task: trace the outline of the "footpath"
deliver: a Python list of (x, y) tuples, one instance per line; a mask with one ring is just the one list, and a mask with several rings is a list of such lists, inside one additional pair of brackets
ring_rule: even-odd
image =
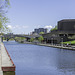
[(1, 45), (0, 47), (0, 75), (3, 75), (3, 72), (1, 68), (2, 65), (1, 64), (2, 60), (1, 62)]
[(3, 75), (3, 72), (14, 71), (15, 71), (15, 66), (10, 56), (3, 43), (1, 41), (0, 43), (0, 75)]

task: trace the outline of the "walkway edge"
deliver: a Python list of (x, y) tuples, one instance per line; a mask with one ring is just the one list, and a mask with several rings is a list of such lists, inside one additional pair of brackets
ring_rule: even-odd
[[(16, 66), (15, 65), (12, 60), (5, 46), (4, 47), (9, 58), (12, 64), (12, 66), (2, 66), (1, 69), (2, 67), (2, 71), (15, 71)], [(4, 45), (4, 44), (3, 43), (3, 45)]]
[(53, 45), (45, 44), (36, 44), (40, 46), (45, 46), (50, 47), (62, 49), (72, 50), (75, 51), (75, 48), (69, 47), (65, 47)]
[(24, 41), (24, 44), (31, 44), (41, 46), (51, 47), (55, 48), (64, 49), (71, 50), (75, 51), (75, 46), (74, 48), (72, 47), (66, 47), (62, 46), (64, 47), (60, 46), (53, 45), (47, 44), (41, 44), (29, 43), (25, 43)]

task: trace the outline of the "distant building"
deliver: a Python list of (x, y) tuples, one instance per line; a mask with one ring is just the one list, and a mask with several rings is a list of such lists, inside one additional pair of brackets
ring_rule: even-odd
[(65, 20), (58, 21), (58, 31), (75, 31), (75, 19), (63, 19)]
[(32, 33), (38, 33), (39, 35), (40, 32), (44, 32), (46, 35), (47, 31), (47, 28), (40, 28), (38, 29), (34, 29), (34, 32)]
[(13, 33), (6, 33), (9, 35), (13, 35)]

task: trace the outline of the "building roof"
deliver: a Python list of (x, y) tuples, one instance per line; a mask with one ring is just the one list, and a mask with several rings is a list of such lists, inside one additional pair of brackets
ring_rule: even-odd
[(64, 19), (57, 22), (63, 21), (61, 22), (73, 22), (74, 21), (75, 23), (75, 19)]

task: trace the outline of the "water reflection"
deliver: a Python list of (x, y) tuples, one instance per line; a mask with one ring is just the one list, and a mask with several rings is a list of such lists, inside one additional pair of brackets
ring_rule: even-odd
[(8, 42), (8, 43), (6, 42), (5, 44), (7, 49), (9, 52), (11, 56), (11, 57), (13, 60), (16, 66), (16, 75), (75, 75), (75, 57), (74, 59), (75, 55), (75, 51), (66, 50), (55, 48), (41, 46), (33, 45), (25, 44), (21, 44), (14, 42)]
[(15, 75), (15, 72), (3, 72), (3, 75)]
[(59, 56), (58, 67), (59, 71), (65, 74), (66, 75), (75, 75), (75, 57), (74, 59), (75, 55), (75, 51), (73, 51), (69, 50), (71, 51), (62, 49), (61, 48)]

